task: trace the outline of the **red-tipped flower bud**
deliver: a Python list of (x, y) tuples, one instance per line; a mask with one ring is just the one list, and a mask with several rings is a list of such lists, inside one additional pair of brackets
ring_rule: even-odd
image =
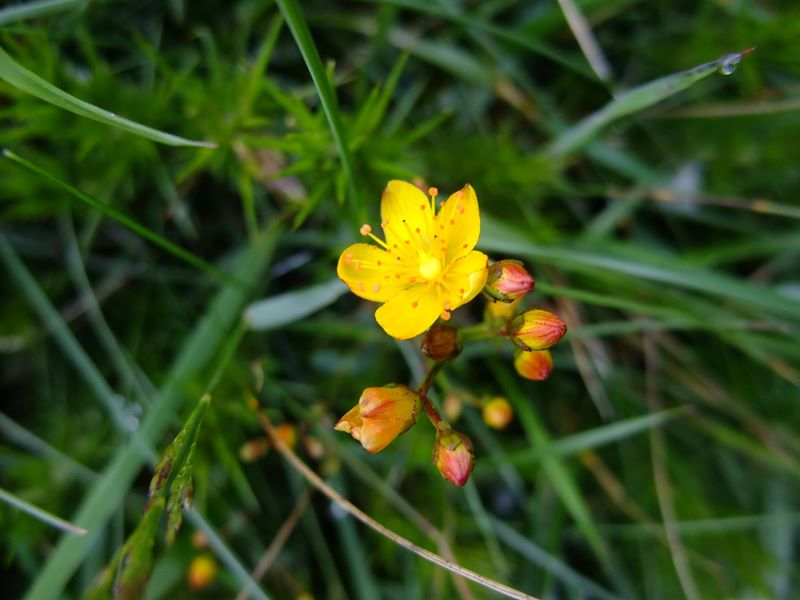
[(443, 422), (438, 425), (433, 455), (433, 462), (443, 477), (458, 486), (463, 487), (467, 482), (472, 471), (474, 463), (474, 457), (472, 443), (467, 435), (453, 430)]
[(530, 309), (517, 316), (510, 324), (509, 333), (512, 341), (526, 351), (547, 349), (563, 338), (567, 330), (567, 326), (556, 314), (540, 309)]
[(495, 262), (489, 266), (487, 280), (483, 290), (485, 294), (496, 301), (509, 302), (522, 297), (534, 288), (534, 279), (520, 261), (508, 259)]
[(414, 425), (421, 408), (421, 401), (417, 393), (404, 385), (390, 384), (382, 387), (367, 388), (363, 392), (358, 403), (336, 423), (335, 429), (350, 434), (370, 453), (376, 453), (383, 449), (398, 436)]
[(449, 360), (458, 355), (461, 350), (461, 345), (458, 337), (458, 333), (455, 328), (441, 324), (434, 324), (427, 332), (423, 340), (421, 347), (421, 352), (428, 357), (437, 361)]
[(549, 350), (544, 350), (540, 351), (526, 351), (518, 352), (515, 357), (514, 364), (517, 373), (524, 378), (535, 381), (542, 381), (548, 378), (553, 368), (553, 361), (552, 356)]
[(494, 397), (483, 404), (482, 411), (483, 420), (485, 424), (494, 429), (501, 430), (505, 428), (510, 423), (513, 418), (513, 410), (507, 399), (502, 397)]

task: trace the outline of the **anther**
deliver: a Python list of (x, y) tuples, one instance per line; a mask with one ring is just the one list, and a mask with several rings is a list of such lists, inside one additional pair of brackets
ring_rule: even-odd
[(372, 231), (372, 227), (368, 224), (364, 224), (360, 227), (360, 231), (361, 235), (365, 236), (369, 235)]

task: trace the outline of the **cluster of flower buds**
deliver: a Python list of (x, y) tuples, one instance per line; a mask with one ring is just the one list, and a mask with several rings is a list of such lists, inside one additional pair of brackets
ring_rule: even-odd
[[(359, 232), (375, 243), (353, 243), (341, 253), (336, 272), (355, 295), (382, 305), (374, 312), (377, 323), (389, 336), (406, 341), (424, 333), (420, 351), (433, 362), (424, 380), (417, 390), (396, 384), (364, 389), (358, 403), (336, 422), (335, 429), (351, 434), (369, 453), (377, 453), (415, 424), (422, 408), (436, 429), (432, 461), (444, 478), (458, 486), (466, 485), (474, 464), (473, 444), (465, 434), (452, 429), (427, 396), (439, 369), (462, 351), (462, 341), (491, 336), (506, 337), (517, 346), (514, 365), (519, 375), (531, 380), (545, 380), (552, 370), (553, 360), (548, 349), (566, 334), (566, 324), (554, 314), (540, 309), (519, 310), (522, 299), (534, 289), (535, 280), (520, 261), (508, 259), (491, 262), (485, 254), (474, 249), (479, 239), (480, 225), (477, 195), (469, 184), (439, 202), (437, 189), (415, 184), (390, 180), (381, 196), (382, 236), (365, 223)], [(481, 290), (490, 301), (484, 323), (460, 332), (450, 321), (453, 311), (471, 301)], [(486, 426), (503, 430), (513, 420), (513, 410), (507, 399), (498, 397), (471, 403), (481, 407)], [(443, 409), (446, 419), (456, 421), (466, 399), (452, 392), (444, 397)]]
[(516, 308), (526, 294), (534, 288), (535, 282), (519, 260), (500, 260), (489, 266), (489, 274), (483, 293), (493, 301), (488, 306), (489, 320), (518, 347), (514, 362), (515, 369), (519, 375), (529, 380), (540, 381), (547, 379), (552, 371), (553, 363), (552, 356), (548, 349), (562, 339), (566, 333), (567, 325), (556, 315), (543, 309), (528, 309), (516, 315)]

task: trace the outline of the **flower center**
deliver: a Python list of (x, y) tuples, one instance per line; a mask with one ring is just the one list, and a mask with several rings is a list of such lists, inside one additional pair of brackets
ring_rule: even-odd
[(442, 267), (440, 260), (426, 253), (420, 253), (419, 271), (420, 275), (427, 280), (432, 280), (437, 278), (441, 275)]

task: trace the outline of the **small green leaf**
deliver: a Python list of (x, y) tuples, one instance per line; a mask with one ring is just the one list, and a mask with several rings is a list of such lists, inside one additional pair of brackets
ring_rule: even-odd
[(338, 279), (334, 279), (327, 282), (300, 290), (277, 295), (251, 304), (245, 309), (244, 320), (250, 329), (257, 330), (264, 330), (278, 327), (298, 321), (311, 314), (333, 303), (347, 291), (347, 287)]

